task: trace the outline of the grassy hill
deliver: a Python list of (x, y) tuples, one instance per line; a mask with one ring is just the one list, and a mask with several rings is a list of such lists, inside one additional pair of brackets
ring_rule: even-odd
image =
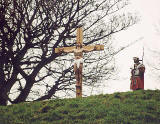
[(59, 100), (61, 99), (54, 100), (37, 102), (27, 103), (23, 103), (15, 105), (11, 105), (6, 107), (0, 105), (0, 124), (160, 124), (160, 91), (158, 90), (153, 91), (149, 90), (145, 91), (141, 90), (139, 91), (130, 92), (122, 93), (116, 93), (109, 95), (103, 95), (91, 96), (86, 98), (72, 99), (67, 99)]

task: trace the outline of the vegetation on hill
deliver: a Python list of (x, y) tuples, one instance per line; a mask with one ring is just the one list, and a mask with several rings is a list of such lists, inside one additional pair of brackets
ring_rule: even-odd
[(22, 103), (14, 105), (4, 106), (0, 106), (0, 124), (160, 124), (160, 90), (139, 90), (139, 91), (120, 93), (116, 93), (108, 95), (103, 95), (91, 96), (86, 98), (68, 99), (59, 99), (47, 101), (36, 102), (26, 103)]

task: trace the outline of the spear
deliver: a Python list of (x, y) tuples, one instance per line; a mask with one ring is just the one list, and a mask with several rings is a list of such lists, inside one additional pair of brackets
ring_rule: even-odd
[(143, 49), (142, 60), (139, 60), (143, 62), (142, 63), (143, 65), (144, 53), (144, 46)]
[(143, 65), (144, 53), (144, 48), (143, 46), (143, 52), (142, 59), (142, 63)]

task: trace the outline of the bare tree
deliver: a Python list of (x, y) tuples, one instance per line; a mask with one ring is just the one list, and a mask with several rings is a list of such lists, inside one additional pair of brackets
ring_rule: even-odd
[(63, 46), (71, 46), (75, 45), (76, 30), (77, 26), (83, 25), (84, 33), (84, 45), (101, 43), (105, 45), (105, 51), (97, 54), (100, 54), (95, 56), (95, 52), (84, 55), (85, 61), (85, 66), (83, 74), (84, 78), (84, 84), (89, 86), (94, 82), (99, 82), (104, 77), (109, 78), (114, 70), (113, 56), (117, 53), (114, 51), (110, 40), (112, 35), (118, 32), (126, 29), (137, 22), (137, 18), (127, 14), (123, 13), (123, 9), (128, 3), (124, 0), (52, 0), (0, 0), (0, 105), (6, 105), (8, 100), (12, 103), (18, 103), (30, 100), (44, 100), (56, 97), (56, 93), (64, 91), (65, 92), (74, 91), (73, 84), (75, 84), (75, 79), (73, 71), (73, 59), (71, 54), (67, 56), (64, 54), (60, 55), (55, 53), (54, 49)]

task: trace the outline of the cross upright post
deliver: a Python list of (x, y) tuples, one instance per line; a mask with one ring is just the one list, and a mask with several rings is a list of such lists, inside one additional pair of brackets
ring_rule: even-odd
[(76, 42), (76, 46), (69, 47), (55, 48), (55, 53), (74, 53), (75, 59), (74, 65), (74, 69), (76, 81), (76, 97), (79, 98), (77, 97), (82, 97), (82, 78), (83, 62), (83, 52), (87, 52), (96, 51), (104, 50), (104, 45), (93, 45), (83, 46), (83, 34), (82, 27), (78, 27), (77, 30)]

